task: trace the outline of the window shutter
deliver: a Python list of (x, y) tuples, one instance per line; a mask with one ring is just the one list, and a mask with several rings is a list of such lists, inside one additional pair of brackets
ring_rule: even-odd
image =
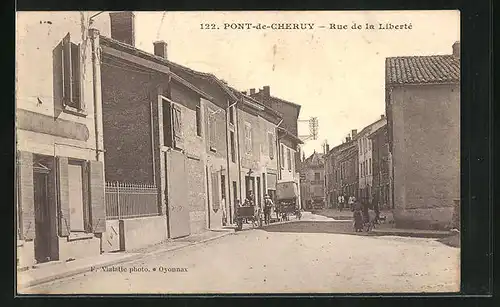
[(269, 152), (269, 156), (272, 160), (274, 157), (274, 135), (272, 133), (268, 133), (268, 140)]
[(213, 174), (212, 172), (212, 209), (216, 212), (218, 211), (220, 207), (219, 188), (219, 174), (218, 172), (214, 172)]
[(78, 109), (81, 109), (81, 103), (80, 105), (81, 100), (80, 85), (80, 46), (70, 42), (71, 56), (71, 92), (72, 94), (71, 98), (72, 102), (72, 106)]
[(60, 236), (69, 236), (70, 232), (70, 219), (69, 196), (69, 191), (68, 168), (68, 157), (57, 157), (57, 175), (58, 197), (59, 212), (58, 227)]
[(70, 35), (69, 33), (62, 39), (63, 55), (63, 95), (63, 101), (65, 105), (71, 105), (71, 100), (73, 96), (72, 91), (72, 71), (71, 58), (72, 60), (71, 53), (71, 46)]
[(106, 231), (105, 199), (104, 178), (104, 174), (103, 163), (100, 161), (88, 161), (90, 175), (89, 178), (90, 196), (91, 224), (93, 233), (102, 233)]
[(20, 226), (21, 227), (20, 231), (24, 240), (33, 240), (35, 236), (35, 221), (34, 198), (33, 166), (33, 153), (21, 151), (18, 157), (18, 166), (19, 186), (17, 187), (19, 190), (19, 201), (21, 205), (22, 222)]
[(180, 107), (176, 105), (172, 105), (172, 118), (174, 134), (174, 146), (179, 149), (183, 149), (182, 128), (182, 120), (181, 111)]
[(213, 115), (211, 110), (209, 110), (210, 114), (209, 119), (208, 125), (209, 123), (209, 131), (210, 135), (209, 140), (209, 146), (213, 148), (216, 148), (216, 123), (215, 116)]
[(53, 60), (54, 82), (54, 90), (55, 94), (54, 101), (58, 106), (62, 106), (64, 102), (65, 92), (64, 94), (65, 89), (64, 84), (64, 74), (63, 51), (63, 40), (53, 49)]

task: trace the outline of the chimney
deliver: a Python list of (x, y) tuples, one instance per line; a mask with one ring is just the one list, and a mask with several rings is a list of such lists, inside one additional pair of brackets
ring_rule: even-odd
[(350, 137), (348, 135), (345, 139), (346, 143), (350, 141)]
[(330, 150), (329, 145), (327, 142), (325, 146), (326, 152), (325, 154), (328, 154)]
[(381, 119), (385, 119), (385, 115), (383, 113), (381, 116)]
[(247, 92), (246, 91), (242, 91), (241, 93), (246, 96), (247, 94)]
[(352, 129), (351, 134), (353, 138), (357, 135), (357, 129)]
[(263, 93), (265, 97), (269, 97), (270, 95), (270, 86), (264, 86), (263, 89)]
[(167, 59), (167, 43), (163, 41), (157, 41), (153, 43), (154, 47), (154, 54), (165, 59)]
[(255, 93), (255, 88), (251, 88), (253, 89), (250, 89), (250, 95), (254, 95)]
[(452, 45), (453, 55), (454, 56), (460, 59), (460, 41), (457, 41)]
[(110, 12), (111, 28), (111, 38), (135, 47), (135, 18), (134, 13), (130, 11), (124, 12)]

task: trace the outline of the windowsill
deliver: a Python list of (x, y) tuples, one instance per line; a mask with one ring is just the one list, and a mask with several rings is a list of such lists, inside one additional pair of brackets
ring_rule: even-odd
[(67, 113), (82, 117), (86, 117), (88, 115), (86, 111), (84, 110), (79, 109), (66, 105), (63, 106), (63, 110), (66, 114)]
[(67, 238), (68, 242), (82, 240), (91, 239), (94, 237), (93, 233), (75, 232), (71, 232), (69, 236)]
[(208, 149), (212, 152), (217, 153), (217, 149), (211, 146), (210, 145), (210, 149)]

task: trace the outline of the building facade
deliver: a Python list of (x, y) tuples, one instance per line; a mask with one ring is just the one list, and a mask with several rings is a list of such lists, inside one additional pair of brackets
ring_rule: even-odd
[(385, 115), (382, 115), (380, 119), (373, 123), (362, 129), (360, 133), (357, 136), (355, 130), (352, 131), (352, 136), (357, 138), (358, 152), (358, 162), (359, 184), (359, 193), (358, 193), (360, 200), (369, 204), (372, 204), (373, 200), (373, 195), (372, 191), (373, 187), (373, 160), (372, 153), (373, 145), (369, 135), (376, 130), (386, 124), (386, 120)]
[(345, 143), (339, 146), (341, 147), (336, 151), (334, 163), (335, 162), (334, 176), (335, 180), (334, 187), (334, 196), (338, 197), (339, 194), (343, 195), (346, 200), (351, 196), (359, 198), (359, 193), (358, 152), (357, 139), (348, 136)]
[(106, 230), (106, 222), (104, 196), (104, 154), (100, 91), (96, 91), (99, 85), (94, 77), (99, 74), (99, 64), (94, 55), (98, 52), (94, 43), (99, 34), (98, 28), (107, 29), (107, 23), (95, 23), (93, 29), (89, 29), (90, 12), (60, 14), (48, 12), (26, 14), (18, 13), (18, 22), (24, 26), (17, 29), (16, 43), (16, 205), (18, 238), (17, 251), (18, 266), (27, 267), (37, 263), (58, 260), (63, 261), (89, 256), (97, 256), (102, 252), (101, 239)]
[(453, 45), (453, 55), (443, 55), (386, 58), (386, 111), (388, 122), (389, 143), (393, 164), (393, 183), (394, 216), (397, 227), (436, 228), (445, 228), (451, 223), (453, 212), (453, 201), (460, 198), (460, 46), (458, 42)]
[[(300, 177), (299, 173), (300, 159), (300, 147), (303, 143), (299, 138), (297, 125), (301, 107), (302, 106), (271, 95), (270, 90), (270, 86), (264, 86), (259, 92), (255, 92), (255, 89), (250, 89), (250, 96), (257, 100), (267, 107), (273, 110), (283, 119), (278, 123), (277, 132), (277, 150), (276, 154), (279, 166), (278, 171), (277, 178), (273, 177), (268, 182), (287, 182), (292, 181), (296, 183), (299, 194), (296, 205), (301, 206), (300, 198)], [(276, 192), (276, 184), (271, 184), (272, 189), (268, 189), (268, 193), (273, 199)]]
[(301, 163), (300, 173), (303, 179), (301, 183), (301, 188), (302, 206), (306, 209), (313, 209), (315, 205), (318, 206), (324, 206), (325, 200), (325, 177), (324, 154), (315, 151)]
[(380, 209), (393, 209), (392, 200), (392, 196), (390, 192), (391, 182), (390, 178), (391, 160), (389, 154), (389, 148), (387, 126), (386, 124), (373, 132), (368, 136), (371, 141), (372, 147), (372, 172), (373, 176), (372, 187), (372, 203), (378, 203)]

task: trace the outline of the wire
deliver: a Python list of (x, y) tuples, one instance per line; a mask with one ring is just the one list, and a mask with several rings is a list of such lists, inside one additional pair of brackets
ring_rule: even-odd
[(162, 15), (162, 18), (159, 26), (157, 32), (157, 36), (156, 38), (158, 41), (159, 37), (161, 28), (166, 14), (166, 11), (164, 11)]

